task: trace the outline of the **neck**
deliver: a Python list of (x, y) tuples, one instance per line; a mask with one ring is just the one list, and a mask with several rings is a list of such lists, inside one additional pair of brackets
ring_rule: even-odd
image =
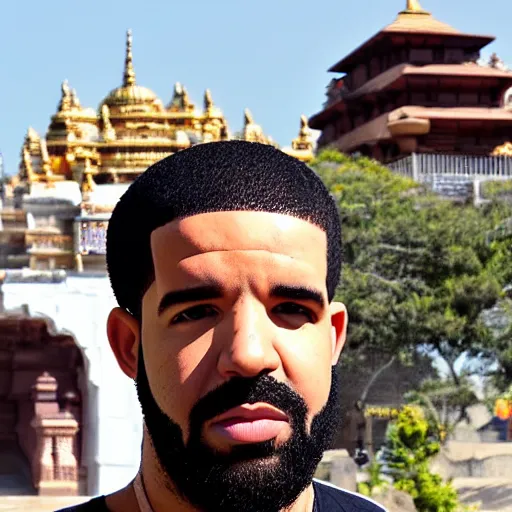
[(144, 428), (141, 470), (141, 472), (147, 497), (153, 512), (200, 512), (189, 503), (183, 500), (165, 474), (158, 461), (158, 459), (148, 435)]
[[(148, 502), (153, 512), (200, 512), (197, 508), (182, 499), (165, 474), (161, 467), (147, 432), (144, 433), (141, 468), (140, 469)], [(313, 486), (309, 485), (292, 505), (281, 512), (309, 512), (313, 511), (314, 495)]]

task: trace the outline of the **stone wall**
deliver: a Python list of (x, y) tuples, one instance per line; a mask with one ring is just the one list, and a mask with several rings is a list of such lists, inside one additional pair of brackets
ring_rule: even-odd
[(357, 491), (357, 465), (346, 450), (331, 450), (324, 453), (324, 457), (320, 463), (315, 474), (315, 478), (325, 481), (352, 492)]
[(444, 479), (461, 478), (506, 478), (510, 479), (512, 474), (512, 443), (501, 442), (491, 443), (477, 443), (449, 442), (435, 459), (432, 464), (432, 470), (440, 474)]
[(83, 423), (84, 437), (82, 461), (87, 474), (87, 488), (82, 491), (88, 495), (94, 495), (108, 493), (125, 486), (135, 475), (139, 467), (142, 432), (141, 415), (133, 382), (121, 372), (113, 355), (106, 336), (106, 320), (110, 311), (116, 304), (108, 279), (105, 275), (67, 275), (60, 272), (27, 272), (19, 273), (8, 271), (2, 288), (5, 310), (15, 310), (24, 307), (30, 316), (46, 318), (56, 332), (70, 334), (81, 350), (85, 361), (86, 395), (84, 399), (84, 410)]

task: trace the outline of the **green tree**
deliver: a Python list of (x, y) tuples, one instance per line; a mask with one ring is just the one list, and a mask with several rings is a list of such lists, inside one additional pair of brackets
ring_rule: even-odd
[(396, 175), (381, 165), (366, 158), (351, 158), (332, 151), (320, 153), (313, 166), (338, 202), (343, 226), (344, 266), (337, 298), (347, 305), (350, 319), (348, 338), (349, 347), (343, 363), (349, 368), (363, 365), (369, 354), (380, 352), (384, 364), (395, 358), (410, 362), (421, 353), (442, 359), (448, 369), (450, 381), (442, 384), (455, 389), (449, 400), (450, 405), (459, 398), (457, 421), (465, 417), (466, 409), (476, 398), (467, 390), (468, 376), (481, 371), (489, 363), (496, 360), (496, 337), (484, 320), (483, 313), (496, 305), (502, 294), (503, 281), (510, 277), (511, 269), (505, 269), (505, 257), (510, 248), (489, 244), (488, 235), (511, 208), (501, 203), (494, 202), (481, 208), (458, 204), (428, 193), (412, 181)]

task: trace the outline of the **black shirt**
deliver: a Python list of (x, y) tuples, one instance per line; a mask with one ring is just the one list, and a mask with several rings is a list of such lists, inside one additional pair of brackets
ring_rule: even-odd
[(313, 512), (386, 512), (385, 508), (366, 498), (360, 495), (349, 492), (327, 483), (313, 480), (314, 494), (314, 501)]
[[(348, 492), (334, 486), (314, 480), (313, 484), (314, 490), (314, 503), (313, 512), (387, 512), (384, 508), (370, 500), (359, 495)], [(105, 501), (105, 497), (101, 496), (83, 504), (62, 510), (60, 512), (109, 512)]]

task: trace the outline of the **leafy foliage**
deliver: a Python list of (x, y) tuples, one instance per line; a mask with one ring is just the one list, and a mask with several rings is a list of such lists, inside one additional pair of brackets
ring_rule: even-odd
[[(370, 354), (381, 353), (383, 361), (395, 356), (402, 362), (411, 362), (420, 353), (443, 359), (449, 371), (449, 382), (444, 382), (438, 390), (446, 399), (446, 387), (456, 388), (449, 398), (450, 405), (459, 409), (459, 419), (463, 418), (474, 397), (467, 390), (467, 374), (488, 371), (489, 364), (501, 361), (497, 356), (498, 340), (484, 320), (483, 313), (496, 305), (501, 299), (503, 286), (512, 282), (512, 267), (509, 263), (512, 250), (510, 242), (501, 240), (490, 243), (488, 236), (503, 219), (512, 216), (511, 205), (495, 201), (479, 208), (469, 205), (460, 205), (428, 193), (412, 181), (397, 175), (376, 162), (364, 157), (352, 158), (333, 151), (328, 151), (320, 154), (312, 165), (338, 202), (343, 226), (344, 266), (336, 299), (346, 303), (349, 313), (348, 349), (343, 362), (347, 369), (364, 366)], [(502, 342), (502, 364), (508, 364), (512, 375), (512, 351)], [(461, 360), (472, 361), (472, 365), (460, 365)], [(437, 390), (431, 389), (427, 392), (431, 399)], [(436, 408), (441, 402), (436, 398), (433, 403)]]
[(374, 459), (368, 466), (366, 469), (368, 476), (368, 480), (364, 482), (360, 482), (358, 486), (358, 492), (366, 496), (371, 497), (376, 494), (381, 490), (386, 488), (389, 486), (389, 482), (382, 475), (382, 464)]
[(506, 181), (500, 180), (498, 181), (489, 181), (482, 183), (481, 190), (482, 196), (488, 199), (496, 199), (505, 196), (512, 196), (512, 181)]
[(420, 408), (413, 406), (405, 406), (394, 423), (389, 426), (386, 444), (382, 451), (381, 461), (385, 472), (393, 478), (395, 488), (409, 493), (413, 498), (418, 512), (451, 512), (456, 510), (459, 506), (457, 494), (451, 483), (443, 483), (441, 477), (431, 472), (429, 468), (429, 460), (440, 451), (440, 443)]

